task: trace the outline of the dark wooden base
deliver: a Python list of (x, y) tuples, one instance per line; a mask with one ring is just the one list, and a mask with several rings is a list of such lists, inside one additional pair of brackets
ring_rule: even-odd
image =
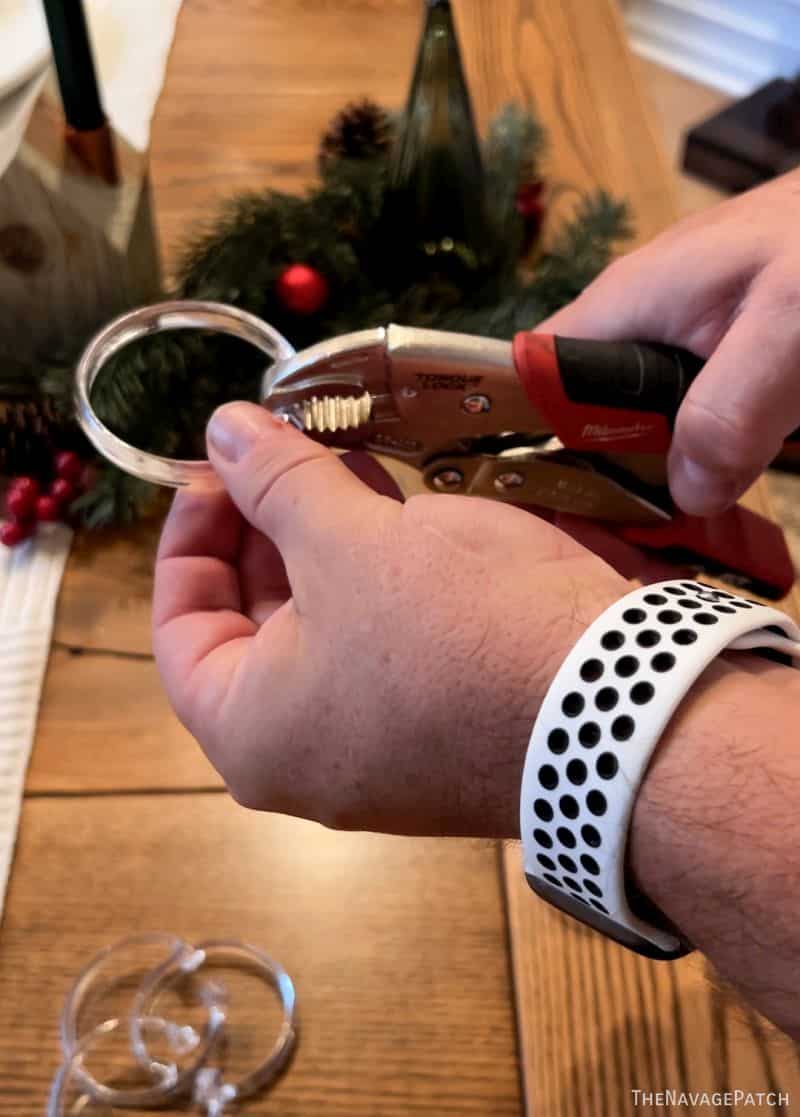
[(691, 129), (686, 136), (682, 166), (686, 172), (731, 192), (743, 191), (773, 178), (800, 165), (800, 83), (783, 79), (776, 79)]

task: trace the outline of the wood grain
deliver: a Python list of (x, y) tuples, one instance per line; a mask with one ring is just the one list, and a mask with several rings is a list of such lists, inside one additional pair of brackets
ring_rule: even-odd
[(168, 705), (152, 658), (136, 659), (86, 651), (75, 654), (55, 645), (50, 657), (26, 787), (28, 794), (191, 789), (222, 788), (222, 782), (189, 733), (178, 722)]
[[(71, 979), (98, 949), (134, 931), (163, 929), (195, 939), (233, 936), (262, 946), (285, 965), (297, 983), (302, 1033), (296, 1061), (273, 1093), (247, 1104), (247, 1113), (305, 1117), (319, 1113), (331, 1117), (516, 1117), (520, 1112), (513, 1015), (495, 848), (487, 844), (336, 834), (307, 823), (246, 812), (221, 795), (29, 801), (24, 810), (19, 848), (0, 945), (0, 1109), (1, 1117), (40, 1117), (57, 1058), (57, 1018)], [(234, 1004), (235, 1033), (243, 1039), (251, 1068), (270, 1037), (260, 1025), (260, 1000)]]

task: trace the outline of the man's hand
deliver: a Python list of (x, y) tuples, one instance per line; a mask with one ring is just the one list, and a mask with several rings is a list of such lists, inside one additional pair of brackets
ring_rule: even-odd
[(209, 456), (230, 494), (178, 495), (166, 525), (157, 562), (153, 638), (159, 668), (173, 707), (204, 748), (236, 798), (247, 805), (309, 817), (333, 826), (414, 833), (512, 836), (518, 834), (517, 805), (525, 748), (541, 699), (569, 648), (594, 617), (627, 590), (625, 581), (604, 562), (553, 526), (510, 506), (452, 496), (418, 496), (402, 504), (372, 490), (336, 456), (253, 404), (230, 404), (210, 423)]
[(800, 422), (800, 170), (679, 223), (641, 249), (615, 262), (573, 303), (538, 328), (567, 336), (609, 340), (654, 340), (681, 346), (709, 359), (679, 411), (669, 463), (671, 492), (686, 513), (705, 516), (719, 513), (736, 500), (777, 454), (784, 440)]

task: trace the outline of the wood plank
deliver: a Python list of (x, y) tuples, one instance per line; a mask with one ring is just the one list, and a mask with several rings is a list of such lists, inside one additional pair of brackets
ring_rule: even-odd
[[(244, 811), (222, 795), (30, 801), (26, 804), (0, 949), (0, 1117), (40, 1117), (58, 1060), (57, 1021), (71, 979), (98, 949), (134, 931), (164, 929), (194, 939), (235, 936), (261, 946), (284, 964), (297, 983), (302, 1032), (296, 1060), (274, 1092), (247, 1105), (247, 1113), (303, 1117), (322, 1112), (328, 1117), (515, 1117), (520, 1111), (512, 1009), (496, 848), (490, 844), (338, 834), (307, 823)], [(251, 1067), (269, 1036), (260, 1034), (261, 1000), (236, 1001), (235, 1025)]]
[(157, 790), (222, 788), (222, 782), (190, 734), (181, 726), (170, 709), (153, 661), (91, 653), (73, 654), (57, 646), (50, 656), (26, 788), (27, 794)]
[(555, 5), (544, 0), (514, 0), (501, 4), (486, 4), (479, 0), (462, 0), (456, 6), (463, 49), (478, 118), (484, 122), (510, 99), (534, 106), (547, 130), (550, 143), (547, 179), (582, 191), (599, 186), (631, 200), (639, 244), (650, 239), (674, 219), (675, 205), (668, 164), (659, 143), (654, 115), (643, 96), (614, 0), (569, 0)]
[(100, 649), (139, 654), (151, 654), (150, 620), (153, 568), (162, 519), (144, 521), (135, 528), (76, 534), (62, 584), (54, 626), (54, 642), (72, 647)]

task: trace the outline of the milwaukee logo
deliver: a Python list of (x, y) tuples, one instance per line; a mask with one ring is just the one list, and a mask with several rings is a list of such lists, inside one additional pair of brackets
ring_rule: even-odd
[(636, 422), (625, 426), (614, 427), (603, 424), (587, 424), (582, 428), (581, 438), (600, 442), (605, 441), (615, 441), (623, 439), (634, 439), (651, 433), (654, 429), (652, 424)]

